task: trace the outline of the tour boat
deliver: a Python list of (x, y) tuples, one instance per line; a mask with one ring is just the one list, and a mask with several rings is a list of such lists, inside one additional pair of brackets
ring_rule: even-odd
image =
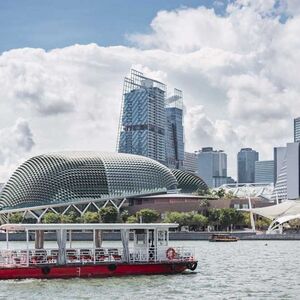
[[(0, 279), (17, 279), (34, 278), (43, 279), (47, 278), (102, 277), (133, 275), (164, 274), (180, 273), (188, 269), (194, 271), (198, 265), (194, 255), (194, 249), (183, 247), (174, 247), (169, 245), (169, 228), (176, 228), (178, 224), (151, 223), (125, 224), (114, 224), (7, 224), (0, 226), (0, 231), (6, 233), (6, 249), (0, 249)], [(102, 233), (109, 231), (120, 232), (121, 247), (102, 247)], [(77, 232), (91, 232), (93, 236), (92, 242), (85, 242), (88, 247), (72, 247), (72, 234)], [(17, 243), (9, 242), (9, 233), (25, 232), (26, 238), (26, 246), (22, 250), (17, 247), (13, 249), (9, 246)], [(53, 247), (44, 247), (46, 243), (44, 236), (55, 231), (57, 243), (49, 243)]]
[(238, 241), (238, 238), (234, 236), (227, 234), (212, 234), (209, 239), (210, 242), (234, 242)]

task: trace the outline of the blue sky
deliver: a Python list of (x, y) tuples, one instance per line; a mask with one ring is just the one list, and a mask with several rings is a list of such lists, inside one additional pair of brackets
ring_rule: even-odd
[[(192, 7), (205, 6), (209, 8), (215, 7), (217, 13), (222, 13), (225, 7), (212, 0), (124, 0), (42, 0), (0, 0), (0, 53), (7, 50), (16, 48), (31, 47), (43, 48), (47, 50), (72, 45), (76, 43), (82, 44), (95, 43), (105, 46), (112, 45), (128, 45), (126, 38), (126, 34), (138, 32), (145, 33), (150, 30), (149, 25), (159, 10), (171, 10), (182, 7)], [(217, 1), (220, 3), (227, 1)]]

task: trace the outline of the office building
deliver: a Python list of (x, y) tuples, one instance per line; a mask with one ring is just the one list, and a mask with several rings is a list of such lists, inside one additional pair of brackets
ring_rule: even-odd
[(274, 161), (272, 160), (267, 160), (263, 161), (256, 161), (255, 164), (255, 183), (273, 183), (274, 181)]
[(254, 183), (255, 181), (255, 162), (259, 160), (259, 156), (258, 152), (257, 152), (251, 148), (242, 148), (238, 154), (237, 156), (238, 166), (238, 182), (241, 183)]
[(295, 200), (300, 198), (300, 160), (299, 161), (300, 153), (300, 143), (298, 142), (296, 143), (288, 143), (285, 149), (286, 149), (284, 158), (281, 164), (279, 175), (278, 174), (276, 184), (274, 189), (273, 198), (281, 201), (289, 199)]
[(294, 120), (294, 142), (300, 142), (300, 117), (296, 118)]
[(148, 157), (158, 161), (173, 169), (183, 169), (184, 153), (183, 111), (183, 100), (182, 91), (175, 89), (173, 95), (167, 98), (166, 93), (167, 89), (166, 85), (158, 81), (146, 77), (141, 73), (135, 70), (131, 70), (130, 78), (126, 77), (124, 81), (124, 87), (122, 109), (120, 121), (117, 146), (118, 152), (136, 154)]
[(197, 152), (197, 174), (205, 181), (207, 185), (211, 188), (217, 187), (223, 184), (227, 183), (227, 155), (224, 151), (220, 150), (215, 150), (211, 147), (205, 147)]
[(285, 147), (275, 147), (274, 150), (274, 185), (276, 184), (277, 180), (278, 177), (281, 171), (281, 169), (283, 165), (283, 163), (286, 159), (286, 152), (287, 148)]
[(174, 88), (174, 95), (166, 99), (166, 160), (166, 164), (169, 168), (174, 169), (182, 169), (184, 161), (184, 141), (183, 118), (183, 105), (182, 98), (183, 100), (182, 91)]
[(166, 113), (165, 109), (166, 87), (163, 83), (146, 77), (141, 73), (135, 70), (131, 70), (130, 78), (125, 77), (121, 118), (120, 122), (119, 131), (118, 152), (136, 154), (148, 157), (158, 161), (164, 164), (166, 163)]
[(196, 153), (184, 152), (184, 156), (183, 169), (190, 172), (195, 173), (197, 172), (197, 157)]

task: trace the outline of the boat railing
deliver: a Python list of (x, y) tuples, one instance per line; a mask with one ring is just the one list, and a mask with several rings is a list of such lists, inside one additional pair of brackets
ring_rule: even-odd
[[(159, 247), (139, 248), (129, 248), (127, 256), (124, 251), (123, 247), (97, 248), (66, 248), (64, 254), (65, 260), (67, 264), (78, 264), (114, 262), (124, 262), (126, 261), (130, 263), (143, 262), (178, 261), (186, 261), (194, 260), (194, 249), (184, 247), (160, 246)], [(45, 264), (58, 264), (59, 249), (17, 249), (15, 250), (0, 250), (0, 266), (14, 265), (23, 266)]]

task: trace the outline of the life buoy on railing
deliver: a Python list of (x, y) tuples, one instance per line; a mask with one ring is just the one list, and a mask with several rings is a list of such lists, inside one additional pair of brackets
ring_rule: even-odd
[(169, 260), (173, 260), (175, 258), (177, 253), (176, 252), (174, 248), (168, 248), (166, 252), (166, 256)]

